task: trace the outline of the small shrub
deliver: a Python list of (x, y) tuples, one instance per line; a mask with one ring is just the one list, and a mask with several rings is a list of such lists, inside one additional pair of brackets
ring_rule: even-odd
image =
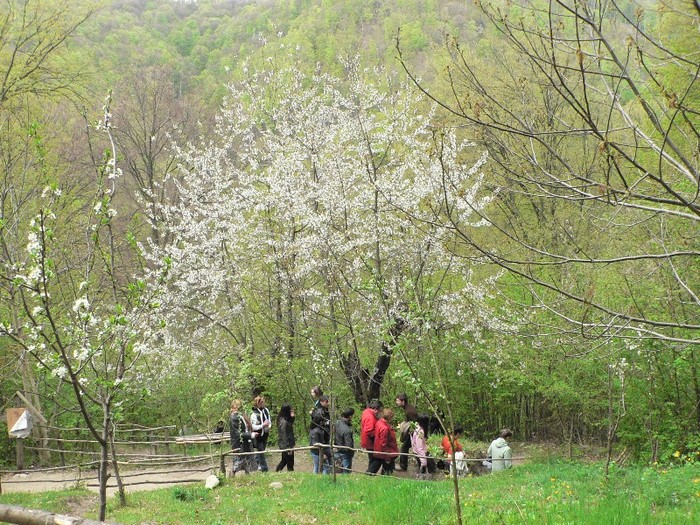
[(183, 501), (203, 501), (209, 498), (209, 492), (206, 488), (202, 487), (176, 487), (172, 489), (173, 496), (176, 500)]

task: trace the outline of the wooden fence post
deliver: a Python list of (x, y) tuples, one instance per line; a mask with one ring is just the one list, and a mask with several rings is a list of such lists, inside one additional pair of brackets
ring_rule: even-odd
[(220, 456), (220, 472), (225, 478), (226, 474), (225, 457), (222, 450), (222, 449), (221, 445), (219, 450)]
[(55, 443), (57, 443), (57, 447), (59, 450), (59, 457), (61, 467), (66, 465), (65, 448), (63, 441), (60, 438), (60, 434), (59, 436), (59, 440)]
[(152, 443), (151, 448), (152, 446), (152, 452), (154, 456), (157, 456), (157, 450), (158, 444), (154, 441), (157, 441), (157, 435), (154, 440), (154, 436), (151, 433), (147, 431), (146, 434), (146, 441)]
[(170, 429), (166, 428), (164, 434), (164, 440), (166, 441), (165, 446), (166, 451), (166, 455), (170, 455), (170, 445), (169, 440), (170, 442), (169, 430)]
[(16, 458), (17, 470), (24, 470), (24, 455), (23, 438), (16, 438)]

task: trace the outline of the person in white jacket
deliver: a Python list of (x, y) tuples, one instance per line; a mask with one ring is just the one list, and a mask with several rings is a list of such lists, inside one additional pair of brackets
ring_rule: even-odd
[(513, 435), (510, 429), (502, 429), (499, 436), (490, 445), (487, 452), (487, 456), (491, 458), (492, 468), (491, 466), (492, 472), (502, 471), (512, 467), (512, 451), (506, 440)]
[(254, 438), (253, 443), (253, 448), (260, 452), (254, 455), (258, 470), (264, 472), (268, 472), (268, 467), (264, 453), (266, 448), (271, 426), (271, 416), (266, 404), (265, 398), (260, 395), (255, 397), (253, 404), (253, 410), (250, 417), (251, 426)]

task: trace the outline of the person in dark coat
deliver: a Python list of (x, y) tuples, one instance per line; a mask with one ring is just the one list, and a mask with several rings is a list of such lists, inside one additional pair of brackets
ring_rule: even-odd
[(288, 471), (294, 471), (294, 451), (289, 449), (293, 449), (296, 445), (293, 426), (295, 417), (294, 412), (290, 404), (283, 404), (277, 417), (278, 437), (278, 447), (282, 450), (280, 463), (276, 466), (276, 472), (282, 471), (286, 465)]
[(352, 461), (354, 454), (354, 441), (351, 421), (355, 411), (351, 407), (341, 414), (341, 418), (336, 421), (334, 441), (338, 448), (335, 453), (335, 459), (340, 461), (342, 469), (340, 473), (349, 474), (352, 468)]
[[(241, 411), (243, 404), (240, 399), (235, 399), (231, 401), (230, 416), (230, 441), (232, 450), (235, 452), (247, 453), (252, 452), (252, 442), (254, 435), (250, 421)], [(232, 472), (235, 473), (242, 470), (248, 473), (250, 470), (250, 455), (234, 455), (233, 460)]]
[(321, 410), (317, 410), (313, 412), (312, 425), (309, 436), (309, 445), (313, 447), (317, 445), (326, 445), (320, 447), (320, 454), (319, 447), (310, 449), (313, 461), (314, 474), (322, 472), (326, 474), (331, 472), (331, 462), (330, 441), (330, 434), (325, 431), (323, 425), (323, 416)]
[(400, 429), (400, 444), (401, 442), (399, 461), (399, 466), (396, 470), (405, 471), (408, 469), (408, 453), (411, 446), (411, 438), (410, 423), (417, 421), (418, 414), (416, 408), (408, 402), (408, 397), (406, 393), (401, 393), (396, 396), (396, 406), (403, 409), (404, 413), (404, 420), (401, 424)]
[(329, 398), (325, 395), (321, 395), (318, 400), (319, 406), (312, 411), (311, 427), (320, 426), (330, 437), (330, 412), (329, 408), (330, 402)]

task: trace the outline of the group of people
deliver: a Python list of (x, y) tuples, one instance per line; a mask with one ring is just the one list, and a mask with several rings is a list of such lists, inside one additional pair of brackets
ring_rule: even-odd
[[(405, 417), (398, 427), (399, 433), (398, 439), (395, 427), (395, 412), (376, 399), (370, 401), (362, 413), (360, 420), (360, 446), (368, 452), (367, 474), (391, 475), (395, 471), (408, 471), (410, 449), (416, 458), (419, 476), (434, 472), (437, 467), (436, 459), (429, 454), (427, 441), (431, 428), (431, 418), (426, 414), (419, 414), (414, 406), (410, 404), (405, 393), (397, 394), (395, 401), (397, 408), (402, 409)], [(315, 404), (310, 412), (311, 420), (309, 438), (314, 473), (331, 473), (333, 461), (337, 464), (341, 473), (349, 474), (352, 470), (355, 449), (352, 422), (355, 411), (352, 407), (342, 411), (331, 432), (330, 400), (318, 385), (310, 391)], [(264, 455), (272, 425), (272, 419), (264, 397), (260, 394), (254, 398), (251, 416), (242, 413), (243, 403), (238, 399), (232, 400), (230, 416), (230, 438), (232, 450), (243, 453), (234, 455), (233, 472), (244, 471), (248, 472), (256, 466), (258, 471), (268, 472), (268, 466)], [(275, 470), (294, 470), (294, 449), (296, 442), (294, 431), (295, 413), (290, 404), (282, 404), (277, 418), (278, 446), (281, 451), (281, 459)], [(513, 435), (510, 430), (504, 428), (489, 447), (490, 468), (494, 471), (504, 470), (512, 466), (512, 454), (506, 439)], [(453, 435), (445, 435), (442, 442), (447, 468), (455, 468), (463, 457), (463, 450), (459, 440), (462, 429), (457, 427)], [(331, 449), (331, 433), (334, 437)]]
[[(231, 402), (229, 423), (230, 427), (230, 441), (232, 449), (245, 454), (233, 456), (233, 473), (243, 470), (247, 472), (251, 471), (250, 455), (245, 453), (257, 451), (253, 456), (259, 470), (265, 472), (269, 470), (264, 453), (266, 449), (272, 423), (271, 416), (264, 397), (259, 395), (254, 398), (252, 412), (249, 416), (242, 412), (243, 404), (240, 399), (235, 399)], [(289, 411), (293, 422), (293, 412)]]

